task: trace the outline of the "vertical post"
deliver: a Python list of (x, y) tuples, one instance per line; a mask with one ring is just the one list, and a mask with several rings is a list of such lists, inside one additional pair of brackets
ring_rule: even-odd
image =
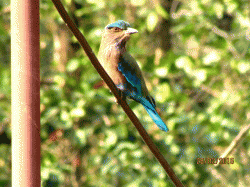
[(41, 186), (40, 177), (40, 81), (39, 64), (40, 60), (39, 41), (39, 0), (11, 0), (11, 73), (12, 105), (11, 109), (12, 113), (11, 115), (12, 125), (12, 186), (19, 187), (37, 187)]

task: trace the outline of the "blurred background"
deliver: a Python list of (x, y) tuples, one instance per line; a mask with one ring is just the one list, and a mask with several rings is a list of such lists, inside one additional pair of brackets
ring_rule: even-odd
[[(133, 35), (127, 45), (128, 50), (137, 61), (143, 71), (151, 95), (155, 97), (159, 114), (171, 130), (167, 133), (160, 130), (153, 122), (142, 106), (133, 101), (127, 101), (185, 186), (250, 186), (250, 142), (249, 131), (241, 139), (240, 143), (225, 157), (234, 159), (234, 164), (222, 164), (217, 167), (211, 164), (196, 163), (201, 158), (219, 158), (227, 149), (239, 132), (250, 123), (250, 41), (250, 2), (246, 0), (192, 0), (188, 1), (134, 0), (121, 1), (115, 0), (62, 0), (63, 4), (74, 21), (86, 38), (93, 50), (97, 55), (103, 29), (108, 24), (120, 19), (128, 22), (140, 32)], [(148, 186), (173, 186), (168, 176), (153, 156), (132, 124), (101, 79), (82, 49), (62, 20), (50, 0), (40, 0), (41, 23), (40, 27), (41, 55), (41, 145), (42, 151), (41, 164), (42, 186)], [(11, 186), (11, 126), (10, 115), (11, 111), (10, 62), (10, 1), (1, 0), (0, 7), (0, 186)]]

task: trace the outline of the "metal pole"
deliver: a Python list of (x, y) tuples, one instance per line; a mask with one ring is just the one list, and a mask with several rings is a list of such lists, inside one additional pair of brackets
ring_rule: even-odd
[(12, 124), (12, 186), (19, 187), (38, 187), (41, 185), (40, 176), (40, 81), (39, 64), (40, 60), (39, 41), (39, 0), (11, 0), (11, 72), (12, 106), (11, 110), (12, 112), (11, 116)]

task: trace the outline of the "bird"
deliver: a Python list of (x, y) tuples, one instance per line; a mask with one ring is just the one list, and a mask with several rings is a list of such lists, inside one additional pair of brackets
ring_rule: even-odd
[(141, 71), (135, 59), (127, 52), (126, 48), (126, 44), (132, 34), (139, 33), (136, 29), (132, 28), (129, 23), (122, 20), (117, 21), (107, 25), (104, 30), (102, 37), (98, 54), (98, 58), (102, 66), (113, 81), (122, 97), (126, 99), (126, 97), (130, 98), (143, 105), (147, 112), (158, 127), (162, 130), (167, 132), (168, 130), (166, 125), (159, 115), (156, 110), (156, 106), (154, 98), (150, 95)]

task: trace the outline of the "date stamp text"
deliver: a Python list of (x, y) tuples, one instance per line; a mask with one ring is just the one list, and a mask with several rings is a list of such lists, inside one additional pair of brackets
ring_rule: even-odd
[(197, 164), (234, 164), (234, 158), (211, 158), (207, 157), (209, 158), (197, 158)]

